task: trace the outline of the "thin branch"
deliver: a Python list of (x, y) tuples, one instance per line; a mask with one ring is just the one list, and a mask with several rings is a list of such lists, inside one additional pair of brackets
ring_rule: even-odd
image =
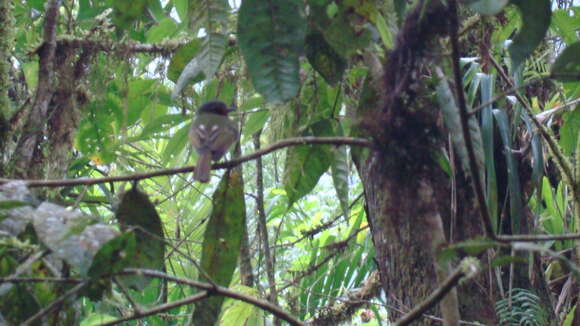
[(460, 268), (451, 273), (450, 275), (445, 281), (422, 302), (416, 306), (408, 313), (391, 325), (394, 326), (401, 326), (410, 325), (414, 321), (421, 317), (425, 312), (433, 307), (442, 300), (445, 295), (449, 292), (458, 284), (460, 280), (464, 275)]
[[(282, 148), (293, 146), (314, 144), (323, 145), (345, 145), (371, 147), (373, 143), (367, 139), (347, 137), (300, 137), (284, 139), (260, 150), (245, 156), (222, 163), (213, 164), (212, 169), (228, 169), (248, 161), (254, 160), (262, 156)], [(67, 180), (24, 180), (0, 178), (0, 185), (15, 181), (24, 181), (28, 187), (67, 187), (81, 185), (92, 185), (112, 182), (129, 181), (136, 181), (161, 176), (165, 176), (193, 172), (196, 166), (187, 166), (178, 168), (168, 169), (145, 173), (141, 173), (124, 176), (97, 178), (83, 178)]]
[(501, 235), (497, 236), (497, 240), (503, 242), (527, 242), (546, 241), (567, 240), (580, 239), (580, 234), (576, 233), (571, 234), (549, 235), (527, 235), (523, 234), (519, 235)]
[(542, 122), (552, 115), (570, 106), (580, 103), (580, 98), (577, 98), (573, 100), (564, 104), (551, 109), (540, 113), (535, 115), (536, 119), (540, 122)]
[(208, 291), (204, 291), (186, 298), (169, 303), (163, 304), (155, 307), (151, 309), (140, 312), (136, 312), (132, 315), (101, 324), (98, 326), (107, 326), (116, 325), (125, 322), (138, 319), (149, 316), (153, 315), (173, 309), (182, 306), (196, 302), (209, 297), (210, 295)]
[(476, 196), (481, 218), (484, 225), (486, 235), (491, 239), (495, 239), (491, 217), (487, 207), (481, 179), (476, 162), (476, 158), (472, 140), (469, 131), (469, 117), (466, 100), (465, 98), (460, 65), (460, 58), (457, 31), (457, 12), (451, 13), (452, 22), (450, 28), (450, 37), (452, 49), (452, 63), (459, 108), (461, 127), (468, 156), (468, 163), (471, 171), (472, 183)]
[(156, 44), (150, 44), (134, 42), (122, 42), (124, 43), (117, 42), (97, 40), (70, 38), (63, 38), (56, 41), (57, 47), (69, 47), (94, 51), (118, 53), (138, 53), (161, 54), (167, 55), (175, 52), (178, 48), (187, 43), (183, 42), (168, 42)]
[(220, 295), (240, 300), (247, 303), (251, 304), (271, 313), (275, 316), (284, 320), (291, 325), (300, 326), (305, 326), (305, 324), (277, 306), (270, 303), (270, 302), (256, 298), (240, 293), (236, 292), (224, 287), (210, 285), (212, 284), (191, 280), (177, 277), (153, 270), (128, 268), (117, 274), (118, 275), (138, 275), (163, 279), (177, 283), (191, 286), (208, 291), (210, 295)]
[(62, 295), (46, 307), (42, 309), (21, 324), (21, 326), (27, 326), (32, 324), (43, 316), (46, 315), (56, 308), (66, 300), (74, 295), (86, 286), (89, 282), (85, 282), (78, 284)]
[[(278, 304), (277, 299), (278, 295), (276, 287), (275, 268), (275, 258), (270, 250), (269, 237), (267, 226), (267, 219), (265, 211), (264, 198), (264, 193), (263, 170), (262, 159), (258, 158), (256, 161), (256, 208), (258, 216), (258, 227), (262, 240), (262, 248), (264, 252), (264, 256), (266, 261), (266, 271), (269, 288), (269, 301), (275, 304)], [(255, 150), (259, 152), (261, 145), (260, 138), (262, 131), (261, 129), (253, 135), (253, 139)], [(276, 325), (280, 324), (279, 320), (275, 320)]]

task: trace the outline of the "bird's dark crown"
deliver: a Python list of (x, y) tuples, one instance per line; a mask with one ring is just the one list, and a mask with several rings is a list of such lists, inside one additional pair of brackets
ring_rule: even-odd
[(226, 106), (226, 104), (220, 101), (209, 101), (205, 103), (198, 109), (198, 114), (206, 113), (210, 113), (215, 114), (227, 116), (229, 112), (233, 111), (232, 110)]

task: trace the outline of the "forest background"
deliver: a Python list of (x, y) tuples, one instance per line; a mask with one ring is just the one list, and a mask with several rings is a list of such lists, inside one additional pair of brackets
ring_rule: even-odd
[[(579, 325), (580, 112), (578, 108), (580, 87), (579, 6), (571, 0), (306, 0), (271, 1), (265, 0), (0, 0), (0, 325), (340, 325)], [(224, 161), (215, 164), (210, 184), (192, 182), (196, 156), (186, 137), (193, 114), (202, 103), (216, 98), (239, 109), (231, 116), (240, 127), (240, 141)]]

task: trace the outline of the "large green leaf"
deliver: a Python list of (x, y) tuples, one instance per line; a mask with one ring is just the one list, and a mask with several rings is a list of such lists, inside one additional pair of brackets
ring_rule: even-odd
[[(131, 267), (151, 269), (155, 269), (164, 271), (164, 257), (165, 253), (164, 234), (161, 220), (156, 211), (155, 207), (144, 193), (139, 191), (136, 186), (122, 195), (122, 199), (116, 212), (116, 217), (124, 231), (134, 229), (136, 237), (136, 249), (135, 256), (131, 263)], [(136, 288), (142, 290), (149, 284), (150, 278), (134, 277), (122, 279), (125, 284)]]
[(551, 17), (551, 7), (550, 0), (537, 0), (533, 1), (525, 0), (511, 0), (511, 3), (518, 7), (521, 14), (523, 23), (520, 30), (514, 39), (509, 49), (510, 56), (512, 61), (512, 67), (515, 72), (524, 61), (540, 43), (544, 37), (550, 25)]
[(551, 72), (552, 76), (557, 79), (566, 82), (580, 82), (580, 42), (575, 42), (567, 47), (560, 55), (556, 60), (552, 67)]
[(300, 86), (299, 69), (299, 58), (303, 50), (306, 28), (306, 20), (304, 16), (303, 2), (299, 0), (276, 1), (264, 0), (244, 0), (239, 11), (238, 22), (238, 39), (241, 51), (248, 67), (248, 71), (256, 89), (269, 102), (277, 103), (286, 101), (296, 96)]
[[(195, 56), (199, 52), (201, 48), (201, 39), (195, 39), (179, 47), (173, 56), (169, 65), (168, 69), (167, 76), (171, 81), (176, 82), (186, 66)], [(196, 79), (197, 76), (193, 76), (194, 82), (200, 81), (201, 79)]]
[(330, 84), (333, 85), (340, 81), (347, 65), (346, 60), (327, 43), (322, 33), (311, 31), (306, 37), (306, 42), (305, 46), (306, 50), (306, 55), (310, 63), (315, 70), (322, 75), (325, 80)]
[[(212, 197), (213, 209), (203, 238), (200, 280), (208, 281), (206, 275), (210, 277), (212, 281), (219, 285), (227, 287), (230, 283), (237, 265), (242, 237), (246, 228), (246, 217), (243, 181), (241, 169), (234, 169), (226, 172)], [(197, 304), (193, 317), (194, 325), (214, 325), (219, 316), (224, 297), (216, 296), (203, 301)]]
[[(316, 145), (303, 145), (290, 147), (287, 152), (286, 159), (283, 182), (288, 198), (288, 205), (289, 207), (298, 200), (310, 192), (316, 185), (319, 179), (328, 169), (332, 161), (332, 154), (326, 146)], [(324, 136), (333, 135), (332, 126), (328, 120), (322, 120), (309, 127), (311, 131), (315, 136)]]
[(552, 28), (561, 38), (562, 36), (563, 41), (569, 45), (578, 41), (578, 37), (576, 33), (578, 26), (580, 26), (580, 7), (576, 7), (571, 10), (574, 10), (574, 14), (570, 15), (568, 10), (557, 10), (553, 12), (552, 19)]
[(121, 29), (125, 29), (129, 27), (134, 21), (140, 18), (143, 14), (147, 6), (148, 0), (136, 0), (132, 1), (120, 0), (113, 0), (113, 21), (115, 25)]

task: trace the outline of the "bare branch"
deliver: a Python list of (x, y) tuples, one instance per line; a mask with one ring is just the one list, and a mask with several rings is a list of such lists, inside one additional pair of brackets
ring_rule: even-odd
[[(367, 139), (347, 137), (297, 137), (282, 140), (260, 150), (248, 155), (222, 163), (213, 164), (212, 169), (226, 169), (234, 167), (242, 163), (253, 160), (282, 148), (293, 146), (314, 144), (323, 145), (345, 145), (371, 147), (373, 143)], [(134, 175), (99, 178), (86, 178), (66, 180), (24, 180), (0, 178), (0, 185), (14, 181), (24, 181), (28, 187), (65, 187), (81, 185), (92, 185), (112, 182), (129, 181), (136, 181), (161, 176), (173, 175), (183, 173), (189, 173), (195, 171), (195, 166), (188, 166), (178, 168), (168, 169), (145, 173), (133, 174)]]

